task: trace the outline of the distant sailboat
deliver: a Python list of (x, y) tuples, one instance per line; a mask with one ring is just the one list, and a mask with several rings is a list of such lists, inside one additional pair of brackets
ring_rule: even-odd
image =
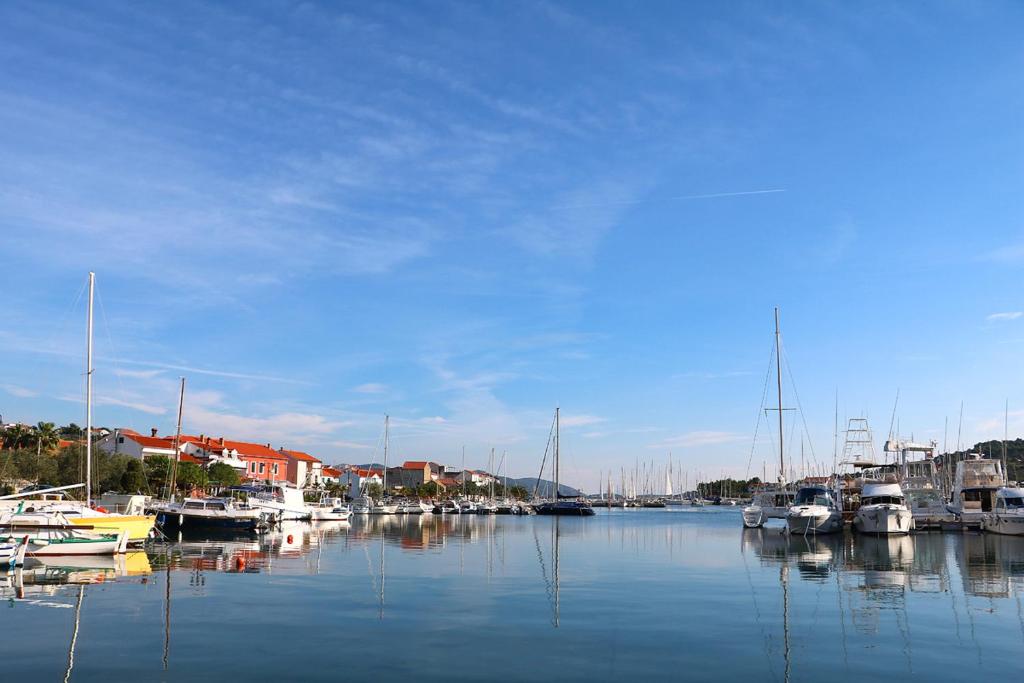
[(593, 508), (583, 499), (563, 500), (560, 493), (560, 472), (559, 451), (560, 409), (556, 407), (555, 419), (553, 465), (553, 477), (554, 483), (553, 500), (539, 503), (533, 506), (537, 514), (544, 515), (575, 516), (591, 516), (595, 514)]

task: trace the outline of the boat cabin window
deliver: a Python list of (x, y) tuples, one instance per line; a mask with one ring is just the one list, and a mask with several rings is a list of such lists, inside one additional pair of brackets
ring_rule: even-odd
[(802, 489), (796, 494), (795, 505), (827, 505), (831, 499), (827, 490), (820, 488), (809, 488)]
[(197, 501), (186, 501), (183, 505), (183, 509), (203, 509), (205, 505), (201, 502)]
[(226, 508), (224, 502), (209, 502), (206, 506), (207, 509), (212, 510), (225, 510)]
[(1024, 509), (1024, 498), (1018, 497), (1008, 497), (999, 499), (1000, 507), (1007, 509)]
[(870, 496), (862, 499), (862, 505), (882, 504), (899, 505), (903, 505), (904, 503), (903, 498), (896, 496)]
[(962, 493), (963, 509), (990, 511), (993, 509), (993, 492), (989, 489), (965, 489)]

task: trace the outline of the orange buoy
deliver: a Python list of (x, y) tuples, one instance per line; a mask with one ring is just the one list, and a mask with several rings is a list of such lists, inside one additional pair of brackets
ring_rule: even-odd
[(236, 569), (240, 571), (244, 569), (246, 564), (246, 559), (242, 556), (236, 556), (235, 561)]
[(288, 544), (292, 544), (293, 542), (293, 536), (290, 534), (289, 534), (286, 539)]

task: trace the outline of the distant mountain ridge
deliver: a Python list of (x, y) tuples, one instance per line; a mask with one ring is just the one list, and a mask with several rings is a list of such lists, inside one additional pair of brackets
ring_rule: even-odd
[[(508, 480), (509, 486), (520, 486), (525, 488), (531, 495), (539, 479), (535, 477), (511, 478), (511, 476)], [(554, 482), (541, 479), (538, 488), (538, 496), (545, 498), (553, 497), (554, 486)], [(559, 494), (563, 496), (577, 496), (582, 494), (579, 490), (564, 484), (559, 483)]]

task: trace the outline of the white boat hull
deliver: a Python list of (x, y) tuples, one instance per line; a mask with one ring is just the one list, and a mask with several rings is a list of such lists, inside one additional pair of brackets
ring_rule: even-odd
[(750, 505), (742, 508), (742, 515), (745, 528), (760, 528), (768, 519), (785, 519), (788, 508), (781, 508), (772, 506)]
[(893, 535), (907, 534), (913, 529), (913, 517), (911, 513), (904, 505), (869, 505), (861, 507), (857, 512), (854, 521), (854, 528), (861, 533), (870, 534)]
[(982, 530), (992, 533), (1017, 536), (1024, 535), (1024, 514), (1004, 513), (989, 513), (983, 517), (981, 524)]
[(831, 509), (823, 506), (814, 505), (812, 506), (801, 506), (790, 510), (786, 516), (787, 527), (790, 533), (802, 535), (809, 534), (821, 534), (834, 533), (842, 530), (842, 517), (838, 510)]
[(328, 508), (313, 508), (312, 517), (312, 521), (347, 521), (352, 513), (346, 508)]

